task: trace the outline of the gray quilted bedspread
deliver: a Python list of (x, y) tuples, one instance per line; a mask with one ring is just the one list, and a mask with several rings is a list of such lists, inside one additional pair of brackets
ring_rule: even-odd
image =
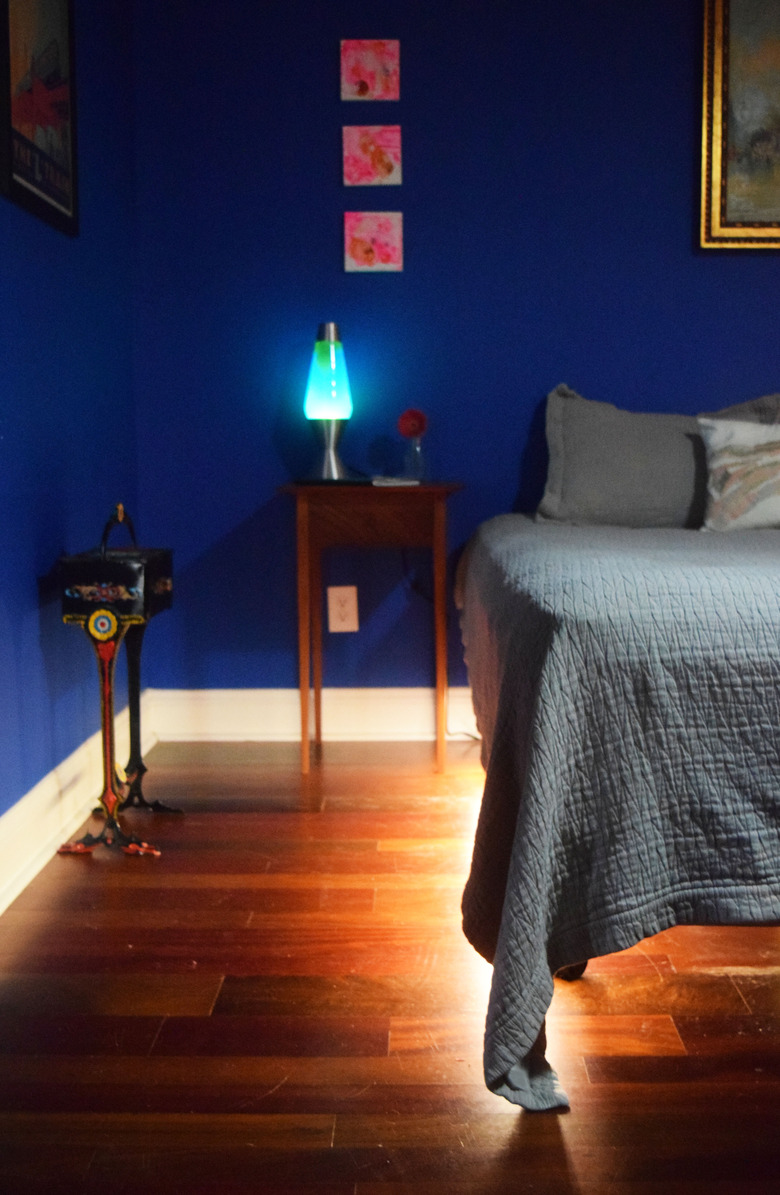
[(675, 924), (742, 924), (780, 921), (780, 531), (707, 532), (573, 527), (504, 514), (483, 524), (465, 550), (458, 586), (462, 633), (486, 771), (485, 788), (463, 908), (465, 936), (494, 966), (485, 1037), (485, 1078), (490, 1089), (527, 1108), (544, 1109), (568, 1103), (544, 1057), (544, 1019), (553, 996), (553, 972), (566, 965), (622, 949)]

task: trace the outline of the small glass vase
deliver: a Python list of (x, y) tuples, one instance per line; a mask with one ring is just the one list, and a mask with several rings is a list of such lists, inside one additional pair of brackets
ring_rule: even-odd
[(404, 476), (411, 480), (424, 481), (426, 474), (426, 465), (422, 447), (422, 435), (409, 437), (404, 458)]

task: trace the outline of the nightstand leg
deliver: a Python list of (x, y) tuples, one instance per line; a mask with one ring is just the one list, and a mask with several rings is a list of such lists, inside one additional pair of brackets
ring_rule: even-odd
[(310, 592), (312, 637), (312, 682), (314, 693), (314, 741), (319, 750), (322, 743), (322, 692), (323, 670), (322, 654), (323, 640), (323, 601), (321, 560), (319, 552), (315, 551), (312, 555)]
[(310, 767), (309, 722), (311, 611), (309, 544), (309, 513), (308, 502), (305, 497), (299, 496), (296, 506), (297, 524), (297, 562), (299, 685), (301, 729), (300, 752), (301, 774), (308, 774)]
[(437, 498), (434, 507), (434, 541), (433, 546), (434, 602), (435, 664), (436, 680), (435, 716), (436, 724), (436, 772), (446, 771), (446, 716), (447, 694), (447, 626), (446, 585), (446, 511), (444, 498)]

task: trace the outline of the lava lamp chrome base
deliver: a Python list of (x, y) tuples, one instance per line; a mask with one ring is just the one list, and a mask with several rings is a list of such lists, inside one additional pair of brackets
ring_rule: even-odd
[(349, 480), (352, 475), (340, 460), (337, 449), (338, 443), (346, 420), (340, 419), (318, 419), (311, 421), (318, 425), (323, 443), (323, 454), (320, 466), (314, 475), (318, 480), (329, 481)]

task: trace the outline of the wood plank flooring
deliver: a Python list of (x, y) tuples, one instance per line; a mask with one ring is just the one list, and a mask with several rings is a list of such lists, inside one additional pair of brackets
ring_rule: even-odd
[(56, 856), (0, 919), (0, 1190), (8, 1195), (186, 1192), (190, 1195), (495, 1195), (528, 1192), (544, 1195), (749, 1195), (780, 1191), (780, 930), (675, 928), (591, 965), (581, 981), (557, 984), (548, 1026), (549, 1054), (573, 1103), (568, 1114), (525, 1114), (484, 1089), (480, 1052), (491, 970), (461, 937), (459, 908), (483, 780), (475, 744), (450, 744), (448, 773), (434, 774), (431, 744), (328, 745), (320, 769), (301, 779), (295, 744), (160, 744), (147, 758), (146, 796), (183, 809), (181, 815), (129, 811), (125, 824), (162, 849), (161, 857), (130, 857), (101, 848), (91, 857)]

